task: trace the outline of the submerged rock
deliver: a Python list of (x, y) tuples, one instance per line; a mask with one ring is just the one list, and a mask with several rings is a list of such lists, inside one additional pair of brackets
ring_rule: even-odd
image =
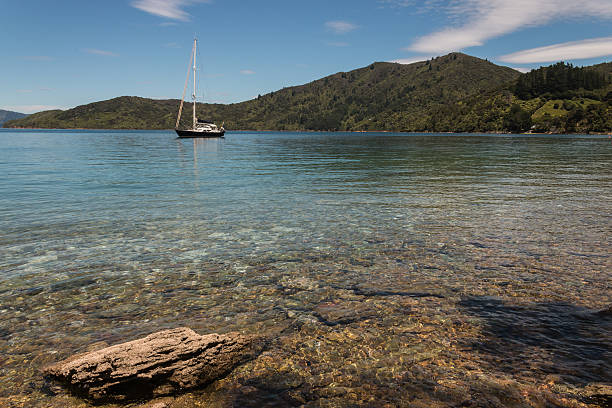
[(599, 311), (596, 313), (598, 316), (607, 317), (612, 317), (612, 306), (610, 306), (606, 309), (603, 309)]
[(158, 332), (141, 339), (109, 347), (93, 352), (77, 355), (48, 367), (43, 370), (48, 378), (59, 381), (77, 394), (98, 402), (116, 402), (151, 398), (169, 395), (202, 386), (224, 376), (249, 355), (252, 338), (236, 333), (200, 335), (188, 328), (178, 328)]

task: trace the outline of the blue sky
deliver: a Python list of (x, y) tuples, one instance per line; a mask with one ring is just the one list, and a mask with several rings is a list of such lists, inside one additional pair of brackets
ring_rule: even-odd
[(160, 98), (181, 98), (193, 36), (200, 40), (200, 93), (206, 102), (230, 103), (243, 101), (284, 87), (302, 84), (336, 72), (352, 70), (377, 61), (397, 61), (408, 63), (458, 51), (524, 70), (562, 60), (584, 65), (612, 60), (612, 0), (308, 0), (112, 0), (100, 1), (68, 0), (2, 0), (0, 32), (3, 46), (0, 67), (0, 108), (28, 113), (55, 108), (64, 109), (91, 102), (126, 95)]

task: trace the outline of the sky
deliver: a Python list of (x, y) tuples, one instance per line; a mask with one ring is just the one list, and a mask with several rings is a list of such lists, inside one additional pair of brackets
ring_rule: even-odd
[(303, 84), (340, 71), (349, 71), (379, 61), (410, 63), (458, 51), (523, 71), (563, 60), (580, 66), (612, 61), (612, 0), (210, 0), (0, 0), (0, 35), (2, 39), (0, 58), (0, 109), (29, 113), (51, 109), (68, 109), (79, 105), (126, 95), (159, 99), (180, 98), (183, 91), (193, 39), (198, 38), (198, 99), (212, 103), (232, 103), (244, 101), (285, 87)]

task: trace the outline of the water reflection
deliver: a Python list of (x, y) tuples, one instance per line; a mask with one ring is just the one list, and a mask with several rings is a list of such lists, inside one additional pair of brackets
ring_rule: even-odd
[(194, 182), (193, 186), (196, 191), (200, 191), (200, 167), (206, 167), (220, 159), (220, 153), (223, 146), (223, 139), (217, 138), (203, 138), (181, 139), (177, 138), (176, 141), (178, 152), (184, 164), (187, 160), (187, 152), (186, 145), (191, 142), (193, 175)]
[(590, 387), (604, 387), (610, 376), (609, 318), (591, 313), (612, 304), (610, 285), (612, 149), (608, 140), (596, 137), (523, 137), (450, 135), (231, 133), (224, 139), (177, 140), (170, 132), (30, 132), (26, 134), (0, 132), (0, 174), (7, 175), (0, 184), (0, 406), (78, 406), (79, 402), (64, 394), (47, 395), (38, 368), (101, 341), (112, 344), (165, 328), (186, 325), (202, 332), (241, 331), (265, 335), (272, 341), (268, 351), (204, 393), (184, 397), (215, 406), (271, 404), (365, 406), (379, 400), (393, 406), (579, 406)]

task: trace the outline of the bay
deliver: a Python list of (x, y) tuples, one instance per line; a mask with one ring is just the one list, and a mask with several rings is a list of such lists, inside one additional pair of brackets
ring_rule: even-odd
[(612, 143), (607, 135), (517, 135), (231, 132), (224, 139), (180, 140), (167, 131), (0, 130), (0, 406), (80, 406), (86, 403), (58, 390), (51, 392), (39, 373), (40, 367), (99, 343), (114, 344), (169, 327), (189, 326), (201, 333), (237, 331), (265, 335), (272, 343), (267, 351), (206, 390), (178, 397), (176, 405), (196, 400), (205, 406), (305, 405), (310, 406), (455, 406), (462, 403), (480, 406), (570, 406), (581, 401), (596, 406), (606, 398), (593, 390), (612, 381), (612, 324), (609, 313), (597, 313), (611, 306)]

